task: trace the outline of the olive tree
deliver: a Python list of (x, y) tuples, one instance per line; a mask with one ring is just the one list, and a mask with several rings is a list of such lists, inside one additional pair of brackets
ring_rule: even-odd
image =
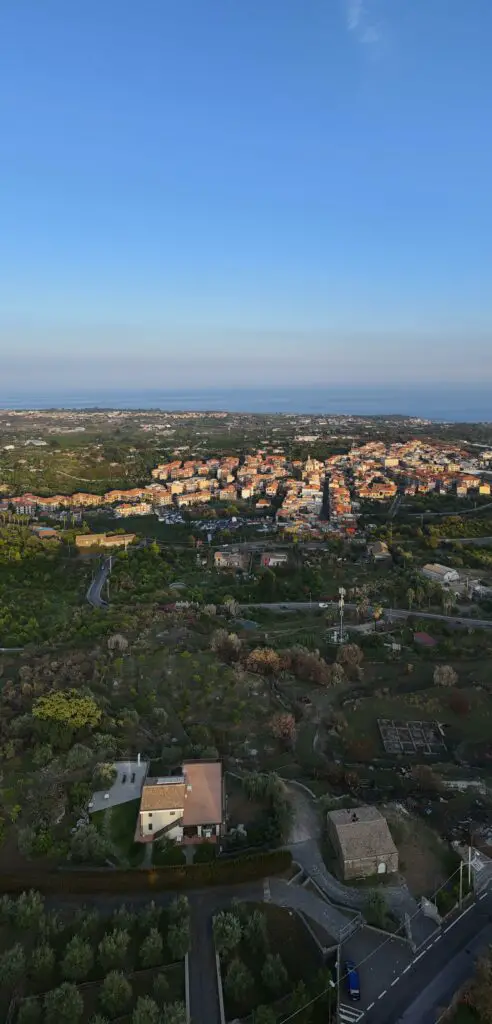
[(84, 1007), (82, 996), (74, 983), (65, 982), (55, 989), (47, 993), (44, 1000), (45, 1018), (46, 1024), (78, 1024), (82, 1016)]
[(159, 965), (163, 959), (163, 940), (161, 935), (157, 928), (152, 928), (147, 936), (142, 943), (140, 951), (140, 959), (143, 967), (148, 968)]
[(92, 948), (88, 941), (77, 935), (75, 935), (67, 945), (61, 966), (62, 973), (65, 978), (74, 981), (81, 981), (85, 979), (92, 969), (94, 958)]
[(231, 954), (240, 943), (242, 935), (242, 929), (240, 921), (236, 915), (230, 912), (225, 911), (221, 911), (214, 917), (213, 924), (213, 932), (216, 948), (219, 953), (226, 956)]
[(132, 989), (130, 984), (122, 973), (117, 971), (112, 971), (105, 977), (102, 987), (100, 999), (103, 1006), (111, 1016), (119, 1016), (124, 1012), (132, 997)]

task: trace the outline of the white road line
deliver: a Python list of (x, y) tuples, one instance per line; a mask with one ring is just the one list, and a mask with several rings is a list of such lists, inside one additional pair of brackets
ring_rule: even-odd
[(435, 938), (434, 943), (434, 944), (438, 942), (442, 937), (442, 935), (440, 934)]
[(444, 929), (444, 934), (445, 934), (458, 923), (462, 920), (462, 919), (469, 911), (473, 909), (474, 904), (471, 904), (459, 917)]
[(414, 958), (413, 962), (414, 964), (416, 963), (425, 955), (426, 951), (425, 949), (423, 952), (421, 952), (418, 956)]
[(479, 898), (480, 901), (487, 897), (488, 896), (488, 892), (487, 891), (483, 893)]
[(361, 1021), (365, 1014), (365, 1011), (360, 1011), (344, 1004), (339, 1004), (339, 1021), (343, 1024), (357, 1024)]
[(402, 974), (406, 974), (411, 968), (412, 964), (407, 965), (402, 972)]
[(374, 1007), (375, 1003), (374, 1001), (369, 1004), (366, 1010), (366, 1012), (368, 1012)]
[(387, 990), (383, 990), (378, 996), (378, 1000), (382, 999), (387, 993)]
[(391, 983), (391, 987), (395, 986), (398, 982), (399, 982), (400, 978), (398, 975)]

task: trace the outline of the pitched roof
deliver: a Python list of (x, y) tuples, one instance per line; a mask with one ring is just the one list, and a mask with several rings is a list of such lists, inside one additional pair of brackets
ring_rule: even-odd
[(195, 762), (183, 762), (183, 770), (186, 777), (187, 787), (184, 806), (184, 825), (217, 824), (222, 823), (223, 815), (222, 767), (220, 762)]
[(166, 779), (159, 783), (156, 778), (147, 780), (143, 787), (140, 806), (140, 811), (166, 810), (171, 809), (182, 810), (185, 805), (185, 785), (181, 777), (177, 777), (176, 782), (172, 782)]
[(341, 851), (344, 861), (356, 860), (398, 853), (390, 832), (386, 820), (375, 807), (363, 806), (357, 808), (335, 810), (328, 813), (328, 817), (331, 821), (336, 831)]

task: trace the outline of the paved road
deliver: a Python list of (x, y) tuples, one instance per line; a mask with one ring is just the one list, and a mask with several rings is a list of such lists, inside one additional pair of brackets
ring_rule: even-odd
[[(354, 911), (362, 912), (370, 890), (347, 886), (340, 882), (328, 871), (323, 861), (317, 842), (312, 839), (291, 848), (294, 858), (331, 901), (339, 907), (346, 907)], [(417, 947), (429, 939), (435, 929), (436, 925), (422, 914), (415, 899), (404, 884), (400, 886), (386, 886), (381, 890), (388, 905), (395, 917), (403, 923), (407, 913), (412, 919), (412, 938)]]
[(453, 995), (472, 974), (478, 955), (488, 947), (492, 940), (492, 894), (486, 893), (479, 900), (465, 911), (464, 915), (449, 924), (433, 939), (428, 947), (419, 953), (404, 970), (375, 1001), (375, 1005), (369, 1009), (364, 1019), (364, 1024), (436, 1024), (440, 1012), (450, 1001)]
[(102, 597), (102, 589), (106, 582), (109, 575), (111, 564), (111, 558), (106, 558), (101, 567), (91, 583), (87, 591), (86, 596), (87, 601), (95, 608), (102, 608), (107, 607), (107, 603)]
[[(445, 622), (454, 625), (477, 628), (492, 628), (492, 619), (483, 619), (460, 616), (450, 616), (437, 613), (433, 613), (423, 610), (411, 611), (407, 609), (391, 608), (383, 608), (384, 617), (385, 621), (402, 620), (410, 618), (419, 619), (426, 619)], [(318, 601), (289, 601), (284, 602), (247, 604), (240, 605), (241, 609), (248, 609), (261, 608), (279, 611), (316, 610), (319, 606)], [(337, 602), (325, 602), (326, 606), (335, 610), (338, 606)], [(345, 603), (345, 609), (356, 610), (356, 603)], [(368, 607), (369, 617), (372, 612), (372, 608)]]
[(358, 921), (356, 915), (347, 913), (305, 888), (276, 878), (270, 878), (265, 884), (264, 897), (267, 902), (272, 902), (279, 906), (299, 911), (311, 919), (326, 931), (328, 939), (332, 939), (334, 943), (338, 942), (352, 925), (357, 927)]

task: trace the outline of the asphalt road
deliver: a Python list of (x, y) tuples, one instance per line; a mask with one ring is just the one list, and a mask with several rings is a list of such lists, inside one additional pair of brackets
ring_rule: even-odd
[(104, 560), (101, 567), (91, 583), (87, 591), (86, 596), (87, 601), (95, 608), (102, 608), (107, 607), (107, 603), (102, 597), (102, 589), (106, 582), (110, 571), (110, 558)]
[(481, 952), (485, 951), (492, 941), (492, 894), (487, 892), (466, 910), (463, 915), (444, 927), (443, 931), (437, 934), (425, 951), (418, 954), (399, 976), (395, 977), (387, 990), (382, 991), (364, 1017), (364, 1024), (436, 1024), (443, 1009), (451, 1000), (454, 994), (473, 974), (476, 961)]
[[(428, 612), (424, 610), (412, 611), (407, 609), (383, 608), (385, 621), (402, 620), (410, 618), (419, 619), (425, 619), (446, 622), (452, 625), (481, 628), (492, 628), (492, 619), (481, 619), (462, 616), (447, 616), (443, 614)], [(319, 606), (319, 601), (290, 601), (271, 603), (258, 603), (239, 606), (243, 609), (263, 608), (277, 611), (306, 610), (316, 610)], [(335, 609), (339, 606), (337, 602), (324, 602), (327, 607)], [(345, 609), (356, 610), (356, 603), (345, 603)], [(370, 616), (372, 611), (371, 607), (367, 610)]]

